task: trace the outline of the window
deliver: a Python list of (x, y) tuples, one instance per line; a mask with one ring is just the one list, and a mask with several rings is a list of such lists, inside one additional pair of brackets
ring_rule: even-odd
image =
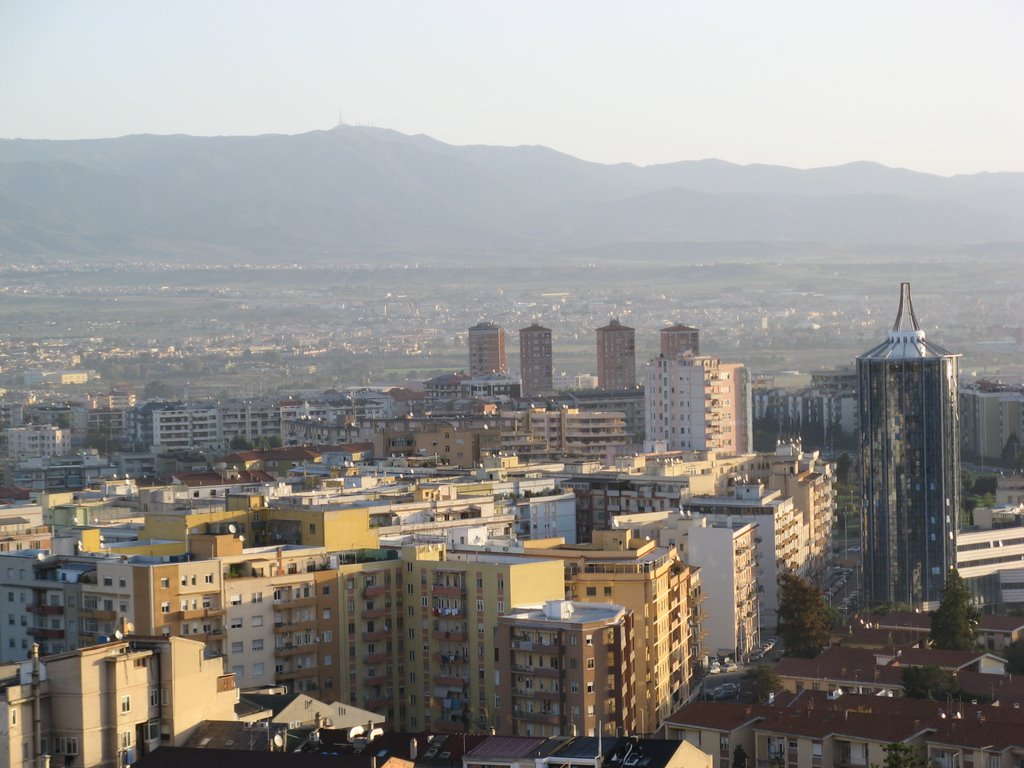
[(131, 701), (130, 696), (126, 695), (121, 697), (121, 703), (120, 705), (122, 713), (126, 713), (131, 711)]
[(323, 658), (323, 665), (326, 666), (332, 666), (332, 656), (329, 654), (325, 654)]
[(586, 594), (588, 597), (592, 597), (596, 596), (596, 587), (587, 587), (586, 590)]
[(121, 748), (126, 750), (131, 748), (132, 741), (131, 739), (132, 735), (131, 731), (125, 731), (121, 733)]
[(325, 608), (323, 609), (322, 610), (322, 619), (325, 620), (329, 620), (331, 617), (331, 613), (330, 609), (326, 608)]
[(259, 603), (263, 602), (263, 592), (255, 592), (251, 594), (251, 603)]
[(322, 637), (322, 641), (325, 643), (329, 643), (333, 641), (333, 631), (328, 630), (323, 632)]
[(230, 605), (238, 605), (242, 604), (242, 595), (240, 594), (230, 595)]
[(321, 590), (322, 594), (322, 595), (326, 596), (331, 594), (331, 590), (330, 585), (324, 585)]
[(205, 583), (208, 584), (213, 584), (214, 582), (214, 577), (212, 573), (207, 573), (204, 578)]
[(126, 588), (126, 579), (120, 577), (119, 582), (119, 587), (122, 588)]
[(264, 624), (264, 617), (261, 615), (251, 617), (250, 622), (250, 627), (262, 627)]
[(169, 588), (169, 578), (163, 578), (160, 580), (160, 584), (161, 588), (165, 589)]
[(239, 641), (231, 642), (231, 653), (234, 654), (243, 653), (243, 642)]
[(591, 658), (586, 660), (586, 668), (589, 669), (594, 669), (595, 667), (595, 659)]
[(605, 586), (603, 589), (603, 593), (605, 597), (611, 597), (612, 595), (612, 587), (610, 586)]
[(263, 651), (264, 643), (262, 638), (252, 640), (251, 647), (252, 651), (257, 652)]
[(252, 676), (257, 677), (264, 675), (265, 671), (265, 667), (264, 663), (255, 663), (252, 668)]
[(230, 620), (229, 624), (229, 628), (234, 629), (239, 629), (243, 627), (243, 619), (240, 617), (235, 617)]
[(159, 689), (155, 688), (151, 688), (149, 694), (149, 707), (157, 707), (159, 704)]

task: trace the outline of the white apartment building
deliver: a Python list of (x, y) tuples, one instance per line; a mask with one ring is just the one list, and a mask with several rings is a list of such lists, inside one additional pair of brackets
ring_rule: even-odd
[(718, 358), (708, 356), (658, 357), (647, 365), (645, 390), (646, 436), (648, 450), (676, 451), (683, 450), (711, 450), (723, 453), (746, 453), (752, 450), (749, 388), (745, 368), (739, 364), (724, 363)]
[(15, 460), (30, 458), (58, 456), (66, 454), (71, 448), (71, 436), (69, 430), (46, 424), (7, 428), (5, 432), (7, 439), (8, 455)]

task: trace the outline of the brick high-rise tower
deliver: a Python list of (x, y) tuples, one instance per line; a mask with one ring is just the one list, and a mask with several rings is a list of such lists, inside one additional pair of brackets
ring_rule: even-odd
[(469, 329), (468, 341), (469, 355), (469, 376), (474, 377), (497, 373), (507, 373), (507, 366), (505, 343), (505, 332), (503, 328), (493, 323), (487, 322), (481, 322)]
[(635, 329), (622, 325), (617, 318), (611, 320), (609, 324), (596, 330), (597, 342), (597, 371), (599, 388), (606, 390), (631, 388), (636, 386), (635, 335)]
[(519, 330), (520, 351), (520, 371), (522, 382), (521, 394), (526, 396), (553, 391), (552, 330), (535, 322), (528, 327)]

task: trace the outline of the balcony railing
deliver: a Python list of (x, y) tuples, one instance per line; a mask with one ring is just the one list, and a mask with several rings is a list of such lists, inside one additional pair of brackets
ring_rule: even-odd
[(63, 606), (37, 603), (32, 603), (27, 606), (27, 612), (40, 615), (61, 615), (65, 612)]

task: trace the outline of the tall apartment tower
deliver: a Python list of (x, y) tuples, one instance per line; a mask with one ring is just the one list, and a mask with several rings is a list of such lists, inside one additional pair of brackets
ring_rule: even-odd
[(611, 320), (607, 326), (596, 329), (597, 339), (597, 364), (598, 384), (601, 389), (612, 390), (636, 387), (635, 333), (635, 329), (622, 325), (617, 318)]
[(469, 358), (469, 373), (471, 377), (483, 376), (490, 374), (507, 372), (507, 365), (505, 343), (505, 332), (503, 328), (493, 323), (487, 322), (480, 322), (469, 329), (468, 336)]
[(677, 324), (661, 329), (660, 336), (661, 357), (675, 358), (684, 355), (699, 355), (699, 329), (687, 325)]
[(897, 318), (885, 342), (857, 357), (857, 387), (860, 433), (861, 489), (864, 593), (868, 605), (904, 603), (925, 609), (938, 605), (948, 569), (954, 567), (960, 508), (958, 381), (958, 356), (929, 341), (919, 325), (912, 306), (909, 283), (902, 283)]
[(535, 322), (528, 327), (519, 330), (520, 351), (520, 370), (522, 382), (521, 395), (528, 396), (553, 391), (552, 331)]
[(719, 358), (707, 356), (660, 357), (651, 361), (646, 372), (645, 389), (646, 437), (649, 450), (711, 450), (722, 454), (751, 452), (752, 448), (749, 384), (745, 366), (734, 363), (723, 363)]

